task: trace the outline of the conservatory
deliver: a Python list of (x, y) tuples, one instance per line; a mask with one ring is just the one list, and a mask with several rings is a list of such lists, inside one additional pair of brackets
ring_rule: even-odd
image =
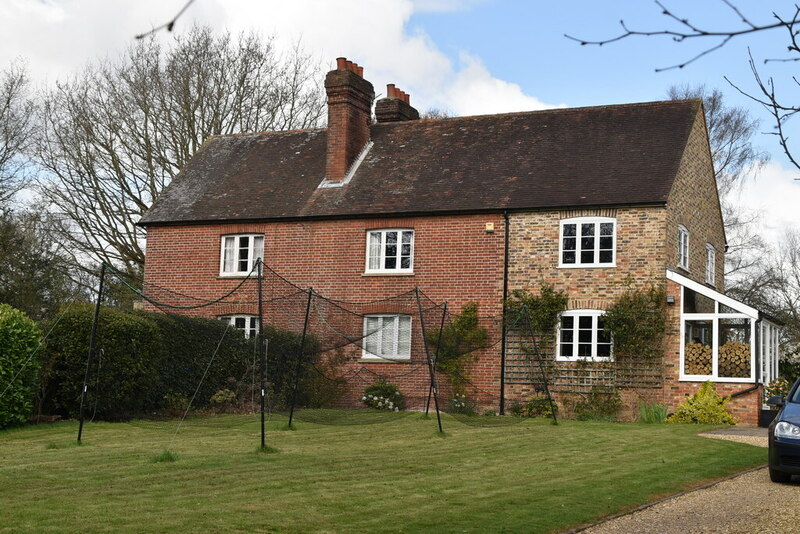
[(667, 270), (667, 278), (680, 285), (680, 381), (703, 381), (766, 384), (778, 377), (779, 343), (780, 326), (777, 321), (766, 316), (758, 310), (733, 299), (705, 285), (696, 282), (671, 270)]

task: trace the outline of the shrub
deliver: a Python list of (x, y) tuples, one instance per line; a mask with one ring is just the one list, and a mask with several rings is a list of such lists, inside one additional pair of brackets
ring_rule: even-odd
[(224, 411), (232, 408), (237, 398), (237, 394), (226, 388), (218, 391), (213, 395), (211, 396), (210, 401), (211, 405), (219, 411)]
[(40, 343), (41, 334), (35, 323), (22, 312), (6, 304), (0, 304), (0, 429), (10, 426), (24, 423), (31, 411), (35, 382), (39, 365), (34, 355)]
[(451, 413), (466, 415), (476, 415), (477, 402), (470, 400), (464, 393), (456, 393), (450, 401), (450, 407)]
[(726, 408), (731, 398), (723, 398), (718, 395), (714, 385), (711, 381), (706, 381), (693, 396), (687, 398), (678, 405), (674, 414), (667, 418), (667, 422), (705, 424), (725, 424), (734, 425), (735, 421)]
[(777, 396), (786, 397), (791, 387), (791, 385), (787, 379), (782, 377), (779, 377), (771, 382), (765, 387), (764, 392), (764, 396), (766, 400), (773, 396)]
[(398, 387), (385, 381), (379, 381), (369, 386), (365, 389), (362, 401), (367, 407), (379, 410), (396, 411), (404, 410), (404, 398)]
[[(511, 415), (517, 417), (539, 417), (552, 418), (553, 412), (549, 399), (545, 396), (534, 396), (524, 403), (515, 400), (510, 406), (508, 410)], [(553, 405), (557, 412), (558, 408), (554, 401)]]
[[(95, 357), (85, 407), (89, 407), (88, 415), (107, 420), (126, 420), (134, 415), (155, 409), (162, 403), (164, 394), (160, 392), (156, 358), (163, 344), (162, 335), (155, 323), (140, 316), (111, 309), (103, 309), (100, 315), (95, 346)], [(67, 417), (78, 416), (88, 353), (90, 332), (93, 318), (93, 306), (72, 306), (52, 329), (44, 352), (42, 381), (45, 386), (44, 410)]]
[(661, 424), (666, 421), (667, 409), (663, 403), (640, 403), (638, 406), (638, 412), (639, 412), (637, 420), (640, 422), (650, 424)]
[(485, 346), (488, 338), (487, 330), (479, 325), (478, 304), (471, 301), (463, 306), (459, 315), (455, 316), (452, 321), (446, 324), (441, 331), (437, 328), (430, 331), (427, 342), (435, 347), (437, 368), (448, 375), (454, 386), (458, 387), (464, 382), (464, 368), (471, 358), (474, 351)]
[(622, 407), (622, 402), (619, 393), (616, 389), (606, 386), (595, 385), (591, 389), (589, 393), (575, 404), (574, 411), (575, 418), (579, 420), (616, 421), (618, 414)]

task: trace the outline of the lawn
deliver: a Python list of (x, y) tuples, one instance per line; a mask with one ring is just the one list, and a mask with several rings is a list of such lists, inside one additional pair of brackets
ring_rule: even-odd
[(541, 418), (507, 426), (473, 427), (445, 417), (445, 435), (437, 434), (435, 421), (416, 414), (380, 424), (329, 426), (299, 421), (295, 430), (285, 430), (286, 419), (275, 418), (268, 423), (267, 441), (277, 452), (259, 452), (259, 426), (256, 417), (224, 416), (194, 418), (186, 422), (170, 447), (178, 461), (154, 462), (172, 440), (176, 423), (94, 423), (85, 425), (83, 444), (75, 447), (77, 425), (70, 422), (0, 432), (0, 532), (40, 531), (140, 531), (223, 532), (229, 531), (332, 532), (464, 531), (557, 532), (767, 461), (765, 449), (695, 435), (705, 427), (564, 421), (556, 427)]

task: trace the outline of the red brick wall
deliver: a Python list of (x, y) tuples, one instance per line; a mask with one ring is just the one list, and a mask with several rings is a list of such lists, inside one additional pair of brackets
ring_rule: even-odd
[[(171, 289), (182, 294), (206, 298), (219, 296), (235, 287), (242, 278), (219, 278), (221, 235), (241, 233), (264, 233), (265, 264), (300, 288), (314, 287), (315, 292), (329, 298), (354, 302), (367, 302), (395, 296), (417, 288), (437, 303), (447, 302), (451, 311), (457, 313), (466, 302), (478, 302), (480, 316), (497, 316), (501, 313), (504, 247), (503, 219), (501, 215), (469, 215), (465, 216), (366, 219), (358, 220), (289, 222), (151, 227), (148, 231), (145, 276), (146, 283)], [(345, 373), (350, 374), (354, 367), (365, 369), (352, 380), (353, 387), (348, 398), (352, 403), (360, 398), (363, 389), (381, 375), (395, 380), (404, 392), (411, 397), (423, 398), (427, 395), (429, 380), (418, 317), (412, 317), (412, 363), (373, 363), (360, 360), (361, 346), (351, 346), (347, 353), (354, 359)], [(414, 228), (414, 275), (365, 275), (366, 247), (366, 231), (381, 228)], [(471, 372), (476, 385), (492, 396), (483, 400), (486, 405), (499, 395), (500, 359), (495, 354), (478, 354)], [(378, 303), (360, 309), (373, 313), (396, 311), (396, 303)], [(250, 284), (239, 301), (255, 301), (254, 285)], [(236, 313), (256, 313), (255, 305), (242, 305)], [(214, 317), (215, 313), (212, 307), (189, 313)], [(416, 314), (416, 304), (406, 301), (403, 310)], [(494, 223), (495, 232), (485, 231), (486, 222)], [(265, 287), (265, 299), (270, 299), (270, 288)]]

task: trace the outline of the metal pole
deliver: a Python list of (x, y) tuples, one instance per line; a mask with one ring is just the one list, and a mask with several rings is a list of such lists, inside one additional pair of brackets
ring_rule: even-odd
[(294, 383), (291, 402), (289, 420), (288, 424), (290, 428), (293, 420), (293, 415), (295, 407), (297, 391), (299, 383), (299, 377), (301, 370), (301, 363), (304, 358), (304, 348), (310, 311), (311, 301), (314, 294), (313, 288), (310, 288), (308, 297), (303, 330), (301, 338), (300, 351), (296, 364), (295, 369)]
[(90, 374), (94, 353), (94, 347), (98, 324), (99, 315), (104, 285), (104, 281), (106, 270), (106, 265), (103, 261), (101, 265), (99, 286), (90, 337), (85, 374), (81, 396), (79, 415), (79, 427), (77, 441), (80, 444), (82, 437), (82, 432), (84, 424), (84, 404), (87, 391)]
[(263, 280), (262, 261), (259, 257), (257, 261), (257, 275), (258, 311), (258, 330), (256, 338), (260, 367), (260, 389), (261, 393), (260, 402), (261, 428), (261, 448), (266, 449), (265, 434), (265, 404), (266, 382), (266, 357), (263, 336), (264, 329), (263, 312), (262, 286)]
[(425, 349), (429, 370), (431, 384), (430, 386), (433, 392), (434, 402), (436, 410), (439, 432), (443, 433), (438, 397), (438, 393), (435, 375), (435, 370), (433, 362), (430, 356), (427, 340), (425, 338), (425, 326), (422, 307), (419, 295), (419, 289), (415, 287), (415, 293), (417, 300), (418, 307), (420, 318), (420, 324), (422, 332), (423, 342)]
[[(449, 303), (445, 302), (440, 325), (440, 329), (437, 338), (437, 343), (436, 350), (434, 358), (434, 367), (438, 361), (439, 354), (439, 350), (441, 345), (441, 340), (448, 309), (448, 304)], [(425, 414), (428, 415), (430, 402), (431, 398), (431, 394), (433, 390), (433, 385), (431, 384), (428, 395)]]
[(538, 361), (542, 376), (543, 383), (547, 397), (549, 401), (553, 418), (553, 424), (557, 425), (558, 424), (555, 404), (550, 393), (546, 374), (536, 339), (535, 334), (534, 334), (527, 307), (523, 307), (523, 308), (528, 329), (536, 356)]

